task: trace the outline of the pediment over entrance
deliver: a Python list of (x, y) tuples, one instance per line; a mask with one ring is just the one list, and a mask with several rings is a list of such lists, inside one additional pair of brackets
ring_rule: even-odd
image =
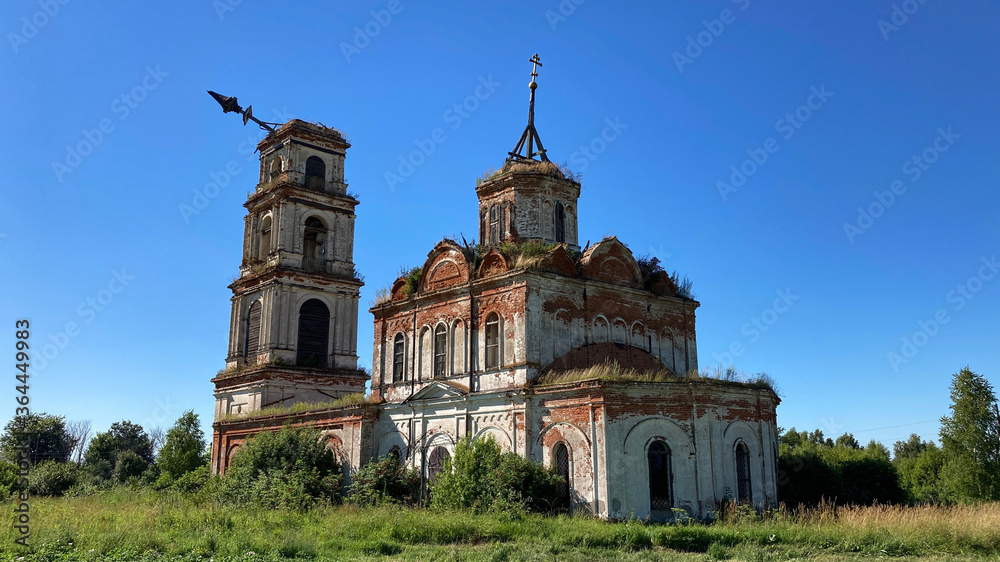
[(454, 383), (443, 381), (434, 381), (429, 384), (408, 398), (403, 402), (409, 402), (423, 400), (430, 400), (454, 398), (460, 398), (468, 395), (468, 388)]

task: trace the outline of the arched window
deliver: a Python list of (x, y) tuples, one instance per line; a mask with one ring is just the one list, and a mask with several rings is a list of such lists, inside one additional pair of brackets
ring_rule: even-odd
[(486, 342), (485, 369), (494, 369), (499, 368), (500, 364), (499, 347), (499, 334), (500, 330), (499, 315), (495, 312), (489, 314), (486, 319), (486, 328), (485, 332)]
[(325, 246), (326, 228), (322, 222), (317, 217), (310, 217), (305, 223), (303, 238), (303, 269), (310, 271), (321, 271), (325, 269)]
[(554, 208), (555, 234), (555, 242), (560, 243), (565, 242), (565, 214), (563, 205), (561, 202), (557, 201)]
[(272, 181), (278, 178), (281, 173), (282, 169), (282, 160), (280, 156), (276, 156), (271, 162), (269, 172), (269, 180)]
[(306, 160), (305, 181), (306, 188), (323, 189), (325, 185), (325, 164), (323, 160), (316, 156), (311, 156)]
[(737, 501), (740, 503), (752, 503), (752, 497), (750, 459), (750, 455), (748, 447), (745, 442), (741, 441), (736, 444), (735, 453), (737, 487)]
[(437, 446), (432, 451), (429, 457), (427, 473), (428, 479), (433, 482), (443, 469), (446, 460), (451, 458), (446, 448), (442, 446)]
[(671, 456), (669, 447), (662, 441), (657, 440), (650, 444), (648, 452), (649, 485), (650, 495), (650, 510), (668, 510), (673, 507), (672, 490)]
[(270, 253), (271, 229), (272, 221), (270, 216), (266, 216), (261, 221), (259, 241), (258, 254), (258, 260), (265, 261)]
[(492, 205), (489, 210), (489, 244), (498, 244), (501, 238), (500, 219), (500, 210), (498, 205)]
[(568, 508), (570, 501), (570, 484), (569, 461), (569, 451), (565, 444), (560, 442), (555, 447), (553, 451), (553, 467), (558, 475), (563, 478), (564, 482), (560, 486), (560, 507)]
[(403, 334), (397, 334), (394, 340), (393, 351), (393, 363), (392, 380), (394, 383), (402, 381), (404, 378), (405, 340)]
[(310, 299), (301, 306), (298, 319), (298, 331), (296, 351), (296, 365), (326, 368), (328, 364), (328, 348), (330, 317), (329, 309), (323, 302), (317, 299)]
[(434, 376), (442, 376), (446, 374), (446, 360), (447, 338), (447, 330), (443, 324), (439, 324), (435, 330), (434, 335)]
[(255, 357), (259, 348), (262, 312), (262, 308), (259, 298), (250, 305), (247, 316), (246, 321), (245, 339), (243, 353), (243, 358)]
[(393, 446), (389, 452), (387, 456), (394, 458), (397, 464), (402, 464), (403, 460), (401, 452), (398, 446)]

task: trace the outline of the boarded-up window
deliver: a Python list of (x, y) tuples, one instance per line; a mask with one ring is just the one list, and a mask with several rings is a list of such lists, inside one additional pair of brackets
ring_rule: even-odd
[(563, 443), (558, 443), (555, 447), (553, 453), (553, 467), (558, 475), (564, 480), (560, 485), (559, 503), (559, 507), (568, 508), (570, 503), (570, 471), (569, 454), (567, 446)]
[(735, 452), (737, 485), (737, 501), (741, 503), (752, 503), (750, 460), (750, 454), (746, 443), (741, 441), (736, 446)]
[(501, 238), (500, 219), (500, 211), (498, 205), (492, 205), (489, 210), (489, 244), (498, 244)]
[(648, 452), (649, 485), (650, 495), (650, 510), (667, 510), (672, 509), (673, 505), (671, 490), (672, 485), (671, 462), (670, 448), (662, 441), (657, 440), (650, 444)]
[(429, 457), (427, 475), (429, 480), (433, 482), (443, 469), (446, 460), (450, 458), (450, 454), (442, 445), (434, 448)]
[(446, 374), (447, 331), (444, 325), (438, 325), (434, 333), (434, 376), (442, 376)]
[(244, 358), (256, 356), (260, 342), (260, 337), (262, 313), (262, 307), (259, 299), (252, 303), (247, 314), (244, 351)]
[(495, 369), (499, 367), (499, 333), (500, 329), (499, 317), (497, 313), (490, 313), (486, 319), (486, 342), (485, 369)]
[(316, 156), (311, 156), (306, 160), (305, 181), (306, 187), (316, 189), (323, 189), (325, 185), (325, 164), (323, 160)]
[(328, 364), (328, 348), (330, 317), (329, 309), (323, 302), (317, 299), (310, 299), (302, 305), (299, 312), (296, 364), (302, 366), (326, 368)]
[(565, 241), (565, 214), (563, 204), (557, 201), (554, 210), (555, 234), (555, 240), (557, 243), (561, 243)]
[(405, 337), (401, 334), (397, 334), (394, 341), (393, 352), (393, 374), (392, 379), (394, 383), (402, 381), (404, 377), (405, 343)]

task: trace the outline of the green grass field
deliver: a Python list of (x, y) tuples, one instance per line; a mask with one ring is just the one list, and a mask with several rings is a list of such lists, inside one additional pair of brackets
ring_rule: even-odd
[(123, 560), (193, 560), (236, 561), (374, 559), (427, 560), (751, 560), (894, 558), (939, 560), (1000, 558), (1000, 504), (958, 507), (920, 507), (824, 508), (796, 514), (778, 513), (764, 518), (746, 515), (710, 525), (649, 525), (636, 521), (609, 523), (588, 518), (529, 516), (511, 520), (486, 515), (397, 508), (360, 509), (349, 506), (316, 509), (306, 512), (228, 508), (183, 495), (121, 489), (81, 498), (32, 499), (31, 506), (31, 533), (29, 550), (13, 543), (19, 534), (8, 524), (0, 533), (0, 561)]

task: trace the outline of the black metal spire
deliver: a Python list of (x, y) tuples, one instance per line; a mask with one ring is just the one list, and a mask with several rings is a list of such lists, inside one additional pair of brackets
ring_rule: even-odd
[(280, 125), (277, 123), (272, 123), (264, 122), (256, 118), (252, 114), (252, 106), (248, 106), (245, 110), (241, 108), (235, 96), (231, 97), (222, 95), (212, 91), (207, 92), (222, 106), (224, 113), (233, 112), (240, 113), (243, 117), (243, 122), (245, 126), (250, 119), (262, 128), (270, 133), (275, 131), (274, 125)]
[[(536, 69), (542, 65), (538, 54), (537, 53), (528, 61), (533, 63), (532, 79), (529, 85), (530, 91), (530, 95), (528, 119), (528, 123), (518, 142), (513, 151), (510, 152), (507, 161), (524, 159), (533, 160), (536, 155), (543, 161), (548, 162), (546, 151), (543, 146), (534, 124), (534, 115), (535, 93), (537, 86), (535, 79), (538, 75)], [(522, 150), (526, 148), (526, 153), (522, 155)], [(534, 149), (534, 145), (537, 145), (537, 150)]]

